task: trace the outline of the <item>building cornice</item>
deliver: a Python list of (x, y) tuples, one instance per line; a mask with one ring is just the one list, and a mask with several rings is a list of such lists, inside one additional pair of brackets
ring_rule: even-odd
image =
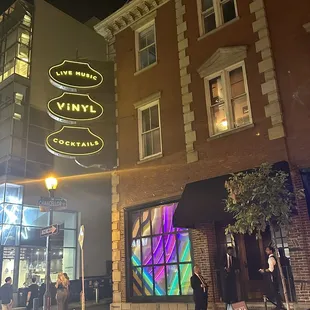
[(156, 10), (161, 6), (170, 1), (171, 0), (130, 0), (132, 1), (125, 5), (114, 13), (96, 25), (94, 28), (98, 34), (102, 35), (107, 41), (111, 41), (116, 34), (129, 27), (150, 13)]

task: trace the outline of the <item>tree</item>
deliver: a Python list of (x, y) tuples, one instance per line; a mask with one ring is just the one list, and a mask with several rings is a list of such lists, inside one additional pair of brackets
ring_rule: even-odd
[[(291, 192), (288, 186), (288, 174), (282, 171), (275, 171), (270, 164), (264, 163), (259, 168), (255, 169), (251, 172), (242, 172), (232, 175), (226, 183), (225, 186), (228, 192), (228, 197), (226, 201), (226, 211), (234, 214), (235, 223), (226, 227), (226, 234), (255, 234), (257, 238), (261, 238), (261, 234), (269, 225), (272, 241), (274, 247), (281, 279), (287, 309), (289, 310), (289, 300), (282, 268), (280, 261), (275, 235), (275, 230), (279, 227), (288, 230), (291, 219), (291, 211), (295, 204), (295, 194)], [(302, 195), (301, 191), (296, 194)]]

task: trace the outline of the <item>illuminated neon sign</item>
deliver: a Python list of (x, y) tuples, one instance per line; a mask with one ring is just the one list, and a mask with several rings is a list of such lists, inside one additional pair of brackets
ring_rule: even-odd
[(46, 139), (45, 144), (48, 151), (57, 156), (68, 158), (77, 158), (75, 157), (94, 155), (101, 151), (104, 146), (104, 141), (98, 136), (93, 133), (89, 128), (83, 127), (63, 126), (61, 129), (49, 135)]
[(51, 83), (56, 87), (66, 90), (71, 91), (75, 91), (78, 89), (86, 89), (98, 87), (103, 81), (103, 76), (97, 71), (91, 67), (88, 63), (66, 60), (65, 59), (62, 63), (51, 67), (49, 70), (49, 75)]
[(74, 124), (80, 121), (89, 121), (97, 119), (102, 116), (104, 110), (102, 106), (98, 103), (93, 100), (89, 95), (85, 94), (67, 93), (65, 92), (59, 97), (53, 99), (49, 101), (47, 105), (47, 109), (49, 116), (57, 121), (70, 124)]

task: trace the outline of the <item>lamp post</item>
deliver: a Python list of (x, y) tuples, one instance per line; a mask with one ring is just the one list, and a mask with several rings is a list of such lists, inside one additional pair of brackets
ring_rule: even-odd
[[(51, 261), (50, 254), (51, 251), (50, 236), (46, 236), (46, 271), (45, 278), (46, 290), (44, 296), (43, 309), (46, 310), (50, 310), (51, 308), (51, 288), (50, 269), (50, 265)], [(49, 192), (49, 196), (50, 198), (54, 198), (54, 196), (58, 183), (57, 179), (53, 177), (49, 177), (45, 179), (45, 185), (47, 189)], [(48, 211), (48, 226), (51, 226), (53, 221), (53, 210), (51, 206)]]

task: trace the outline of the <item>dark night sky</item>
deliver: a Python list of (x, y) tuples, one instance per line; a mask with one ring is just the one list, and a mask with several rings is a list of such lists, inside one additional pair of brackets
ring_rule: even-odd
[(115, 11), (127, 2), (129, 0), (46, 0), (52, 4), (59, 9), (70, 15), (83, 23), (90, 19), (93, 15), (101, 19), (106, 17)]

